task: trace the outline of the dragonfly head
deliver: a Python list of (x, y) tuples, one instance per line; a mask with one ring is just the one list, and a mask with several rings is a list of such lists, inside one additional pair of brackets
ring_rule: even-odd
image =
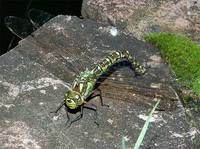
[(66, 94), (65, 95), (65, 99), (64, 99), (67, 106), (68, 107), (71, 109), (76, 109), (76, 108), (84, 103), (84, 101), (80, 94), (80, 93), (77, 92), (72, 90), (68, 90)]

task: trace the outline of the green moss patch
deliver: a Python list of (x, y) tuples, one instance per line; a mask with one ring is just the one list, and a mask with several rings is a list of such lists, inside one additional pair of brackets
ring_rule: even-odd
[(200, 97), (200, 45), (199, 45), (188, 38), (180, 35), (177, 35), (169, 33), (151, 33), (146, 35), (145, 34), (145, 39), (148, 43), (149, 42), (159, 49), (161, 50), (161, 55), (170, 65), (172, 69), (175, 73), (177, 80), (184, 86), (191, 89)]

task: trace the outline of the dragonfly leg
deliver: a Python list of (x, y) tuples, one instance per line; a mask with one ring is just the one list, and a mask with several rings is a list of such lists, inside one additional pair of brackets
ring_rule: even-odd
[(99, 96), (100, 100), (101, 106), (104, 106), (109, 107), (109, 105), (103, 103), (103, 100), (101, 91), (98, 87), (98, 89), (94, 90), (91, 94), (89, 98), (91, 99), (92, 98)]
[(91, 103), (88, 103), (88, 102), (84, 104), (83, 107), (84, 108), (86, 108), (94, 111), (95, 113), (94, 112), (95, 119), (94, 123), (98, 126), (99, 126), (99, 123), (97, 121), (98, 115), (97, 110), (97, 106)]
[(65, 105), (66, 116), (67, 114), (67, 119), (66, 124), (68, 124), (70, 120), (68, 109), (67, 105), (66, 107)]
[(56, 110), (57, 111), (52, 111), (49, 113), (57, 113), (62, 107), (65, 103), (64, 101), (63, 101)]
[[(73, 123), (79, 120), (83, 117), (83, 106), (79, 107), (82, 109), (80, 109), (80, 113), (75, 119), (74, 118), (71, 122), (70, 119), (68, 120), (69, 122), (69, 126), (67, 127), (70, 127), (72, 123)], [(69, 115), (68, 114), (68, 116), (69, 116)], [(67, 122), (67, 123), (68, 123), (68, 122)]]

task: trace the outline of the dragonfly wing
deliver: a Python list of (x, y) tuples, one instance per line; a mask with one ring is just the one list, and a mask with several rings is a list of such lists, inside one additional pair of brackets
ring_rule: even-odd
[(30, 9), (28, 12), (28, 17), (33, 25), (37, 28), (38, 28), (48, 21), (55, 16), (51, 14), (42, 10), (36, 9), (32, 8), (34, 9)]
[(13, 16), (7, 16), (6, 18), (5, 16), (4, 22), (7, 28), (15, 35), (21, 39), (23, 39), (27, 37), (29, 35), (35, 30), (33, 26), (28, 20), (21, 18)]

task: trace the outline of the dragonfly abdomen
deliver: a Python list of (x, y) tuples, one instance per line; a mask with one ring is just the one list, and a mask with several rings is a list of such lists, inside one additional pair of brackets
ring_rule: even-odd
[(102, 74), (108, 70), (108, 68), (121, 61), (125, 60), (131, 63), (132, 64), (132, 68), (134, 69), (137, 74), (144, 74), (146, 72), (146, 68), (145, 70), (144, 66), (140, 65), (138, 61), (135, 60), (135, 57), (131, 56), (129, 52), (126, 50), (122, 51), (116, 51), (114, 52), (109, 56), (104, 59), (100, 63), (96, 65), (94, 69), (92, 71), (97, 78), (102, 75)]

